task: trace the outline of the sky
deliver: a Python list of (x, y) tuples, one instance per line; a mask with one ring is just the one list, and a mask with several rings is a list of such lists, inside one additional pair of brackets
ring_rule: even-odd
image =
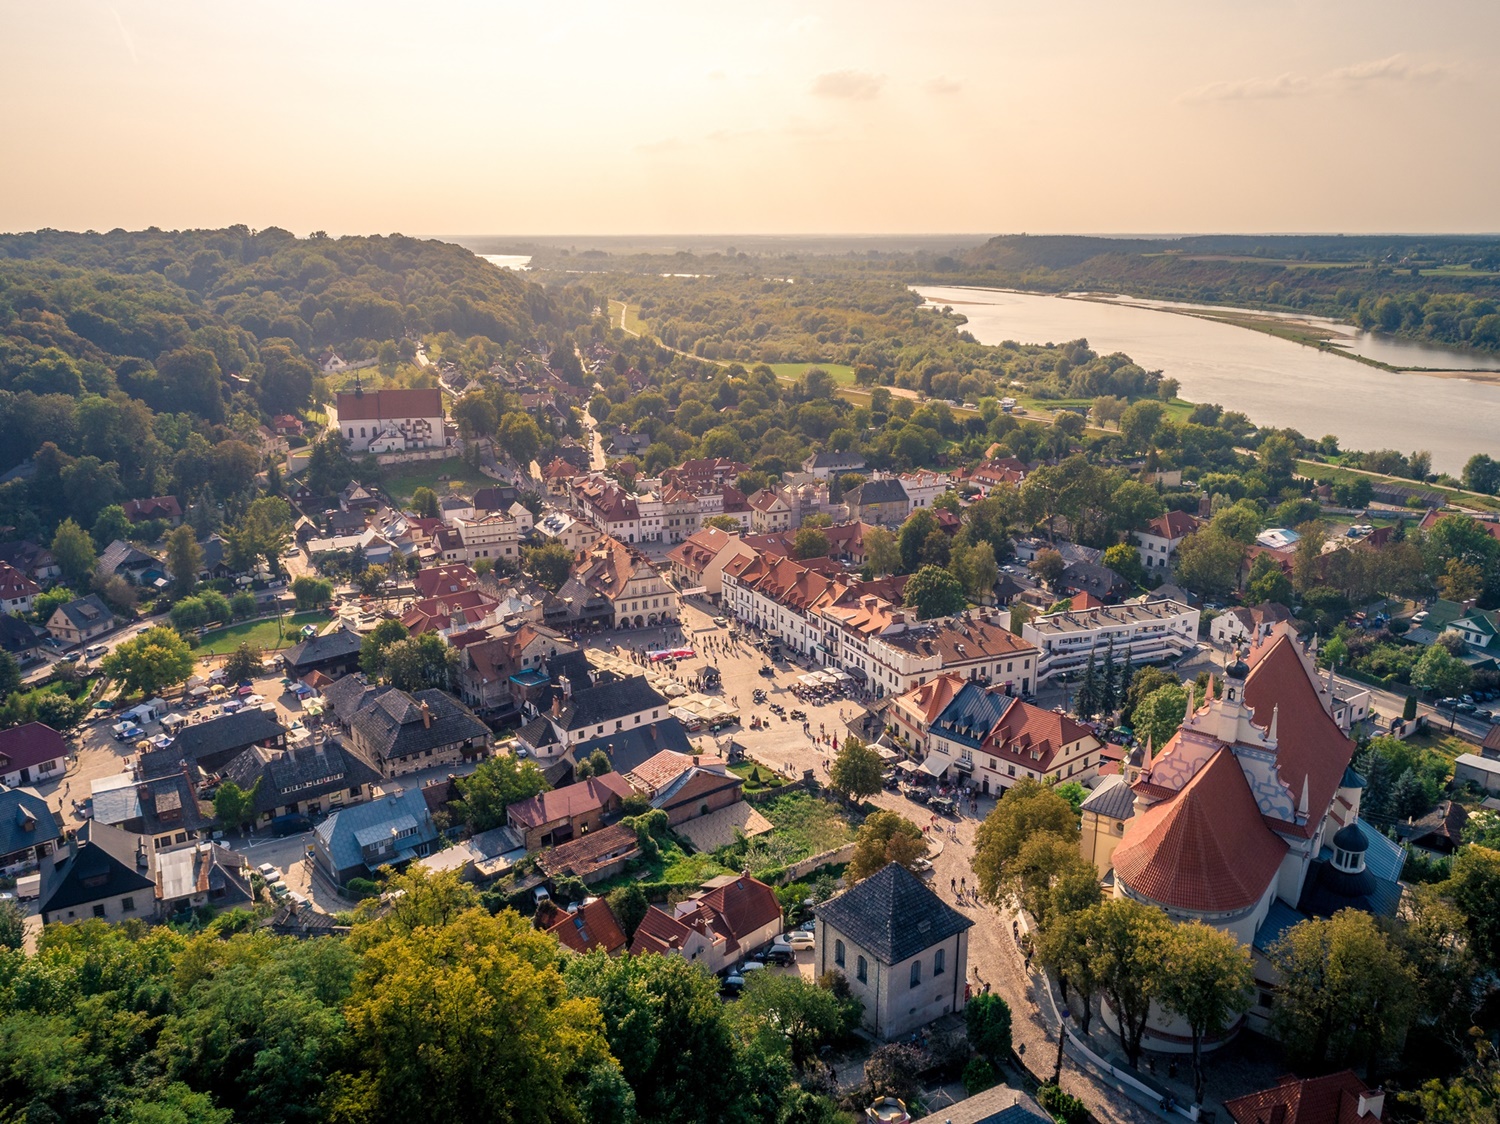
[(779, 2), (512, 3), (171, 0), (0, 0), (0, 230), (280, 225), (296, 232), (441, 234), (1420, 232), (1500, 231), (1500, 76), (1491, 57), (1500, 37), (1500, 5), (1490, 0), (1208, 1)]

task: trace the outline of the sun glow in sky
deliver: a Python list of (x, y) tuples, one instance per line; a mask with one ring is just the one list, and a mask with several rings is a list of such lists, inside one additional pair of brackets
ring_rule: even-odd
[(1500, 10), (1491, 0), (1400, 2), (1028, 2), (636, 3), (400, 3), (0, 0), (0, 229), (280, 225), (298, 232), (450, 234), (877, 232), (1490, 231), (1500, 229), (1500, 78), (1493, 65)]

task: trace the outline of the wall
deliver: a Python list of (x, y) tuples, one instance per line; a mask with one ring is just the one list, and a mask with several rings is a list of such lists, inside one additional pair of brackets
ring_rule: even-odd
[[(820, 919), (817, 924), (816, 948), (817, 974), (836, 969), (844, 974), (852, 993), (864, 1003), (863, 1026), (885, 1040), (896, 1039), (949, 1013), (963, 1009), (963, 990), (967, 975), (967, 931), (949, 937), (894, 966), (885, 965), (836, 928)], [(936, 951), (945, 952), (945, 972), (934, 977), (932, 970)], [(914, 989), (909, 983), (912, 962), (921, 961), (921, 980)], [(842, 966), (836, 962), (836, 943), (840, 940), (845, 946), (845, 960)], [(858, 962), (861, 955), (866, 959), (866, 980), (858, 979)]]
[(855, 850), (855, 844), (851, 842), (837, 849), (821, 853), (787, 866), (778, 882), (782, 885), (787, 885), (825, 865), (839, 865), (851, 861)]

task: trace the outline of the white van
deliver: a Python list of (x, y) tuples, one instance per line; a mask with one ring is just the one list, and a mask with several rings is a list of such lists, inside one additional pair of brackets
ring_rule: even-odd
[(107, 654), (109, 649), (106, 644), (98, 644), (86, 648), (84, 654), (85, 658), (91, 660), (99, 658)]

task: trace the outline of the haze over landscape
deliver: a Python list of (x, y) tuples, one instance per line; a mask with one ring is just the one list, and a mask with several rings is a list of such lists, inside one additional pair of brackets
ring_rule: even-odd
[(1213, 5), (1155, 0), (1139, 4), (958, 2), (940, 7), (882, 2), (609, 5), (338, 3), (10, 3), (0, 6), (0, 103), (7, 107), (8, 171), (0, 185), (0, 220), (7, 229), (278, 225), (297, 231), (504, 234), (762, 232), (1492, 231), (1500, 151), (1491, 141), (1500, 88), (1492, 47), (1500, 38), (1500, 7), (1454, 0)]

